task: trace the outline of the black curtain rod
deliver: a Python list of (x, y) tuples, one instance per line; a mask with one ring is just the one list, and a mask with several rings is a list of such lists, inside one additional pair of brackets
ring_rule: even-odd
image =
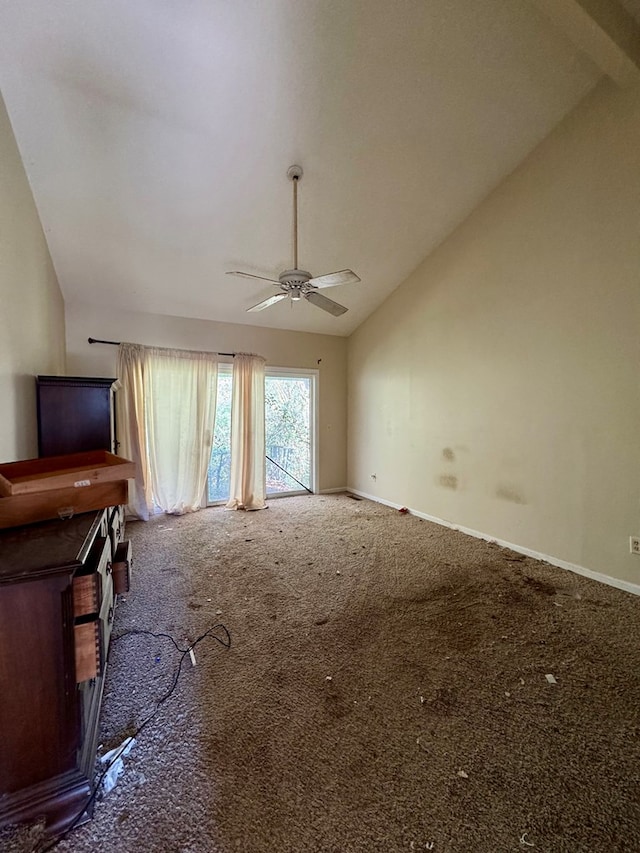
[[(118, 346), (120, 345), (120, 342), (114, 341), (97, 339), (90, 337), (87, 339), (89, 344), (97, 343)], [(218, 355), (231, 357), (235, 357), (235, 353), (229, 353), (219, 352)]]

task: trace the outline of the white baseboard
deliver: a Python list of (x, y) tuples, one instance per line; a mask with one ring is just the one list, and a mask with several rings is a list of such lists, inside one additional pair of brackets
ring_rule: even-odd
[[(411, 514), (423, 519), (486, 541), (494, 542), (500, 546), (533, 558), (573, 572), (578, 574), (636, 595), (640, 595), (640, 585), (612, 577), (586, 568), (495, 537), (410, 508), (407, 508)], [(346, 491), (364, 498), (399, 510), (404, 505), (394, 503), (356, 489), (348, 488)]]

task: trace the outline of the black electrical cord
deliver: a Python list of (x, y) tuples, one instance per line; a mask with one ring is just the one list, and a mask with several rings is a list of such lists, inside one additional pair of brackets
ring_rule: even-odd
[(284, 468), (278, 463), (270, 457), (265, 454), (265, 458), (270, 462), (275, 465), (288, 476), (305, 489), (308, 494), (313, 494), (313, 492), (308, 486), (304, 485), (301, 481), (296, 478), (288, 471)]
[[(124, 751), (129, 740), (137, 738), (155, 716), (164, 702), (173, 694), (178, 682), (185, 657), (202, 641), (209, 636), (228, 650), (231, 646), (231, 636), (225, 625), (221, 623), (217, 623), (199, 636), (184, 650), (171, 635), (164, 633), (156, 633), (142, 629), (132, 629), (112, 637), (111, 643), (129, 635), (147, 635), (157, 638), (164, 638), (169, 639), (181, 654), (177, 669), (172, 683), (169, 689), (158, 701), (153, 711), (124, 743), (100, 775), (88, 799), (81, 810), (62, 834), (58, 836), (44, 847), (39, 846), (41, 842), (33, 849), (33, 853), (47, 853), (55, 848), (77, 825), (88, 809), (95, 800), (104, 779), (110, 769)], [(225, 640), (219, 637), (211, 632), (219, 629), (225, 632)]]

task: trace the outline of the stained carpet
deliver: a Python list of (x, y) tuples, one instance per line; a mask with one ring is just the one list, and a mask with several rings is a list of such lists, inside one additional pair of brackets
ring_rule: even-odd
[[(230, 651), (208, 636), (195, 649), (196, 667), (186, 658), (175, 690), (139, 737), (112, 792), (97, 801), (93, 820), (71, 832), (56, 848), (61, 853), (93, 851), (203, 853), (321, 853), (420, 851), (506, 853), (510, 851), (640, 851), (640, 598), (388, 508), (344, 495), (274, 499), (266, 511), (248, 514), (211, 508), (192, 515), (128, 524), (135, 560), (132, 590), (118, 606), (101, 723), (102, 752), (119, 744), (145, 720), (172, 684), (180, 655), (168, 639), (126, 632), (143, 629), (171, 634), (183, 647), (220, 621), (232, 634)], [(13, 853), (34, 849), (39, 829), (23, 829), (0, 842)]]

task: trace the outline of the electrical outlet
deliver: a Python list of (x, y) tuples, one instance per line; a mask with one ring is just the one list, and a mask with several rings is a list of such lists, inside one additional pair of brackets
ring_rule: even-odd
[(630, 553), (640, 555), (640, 537), (634, 536), (630, 536)]

